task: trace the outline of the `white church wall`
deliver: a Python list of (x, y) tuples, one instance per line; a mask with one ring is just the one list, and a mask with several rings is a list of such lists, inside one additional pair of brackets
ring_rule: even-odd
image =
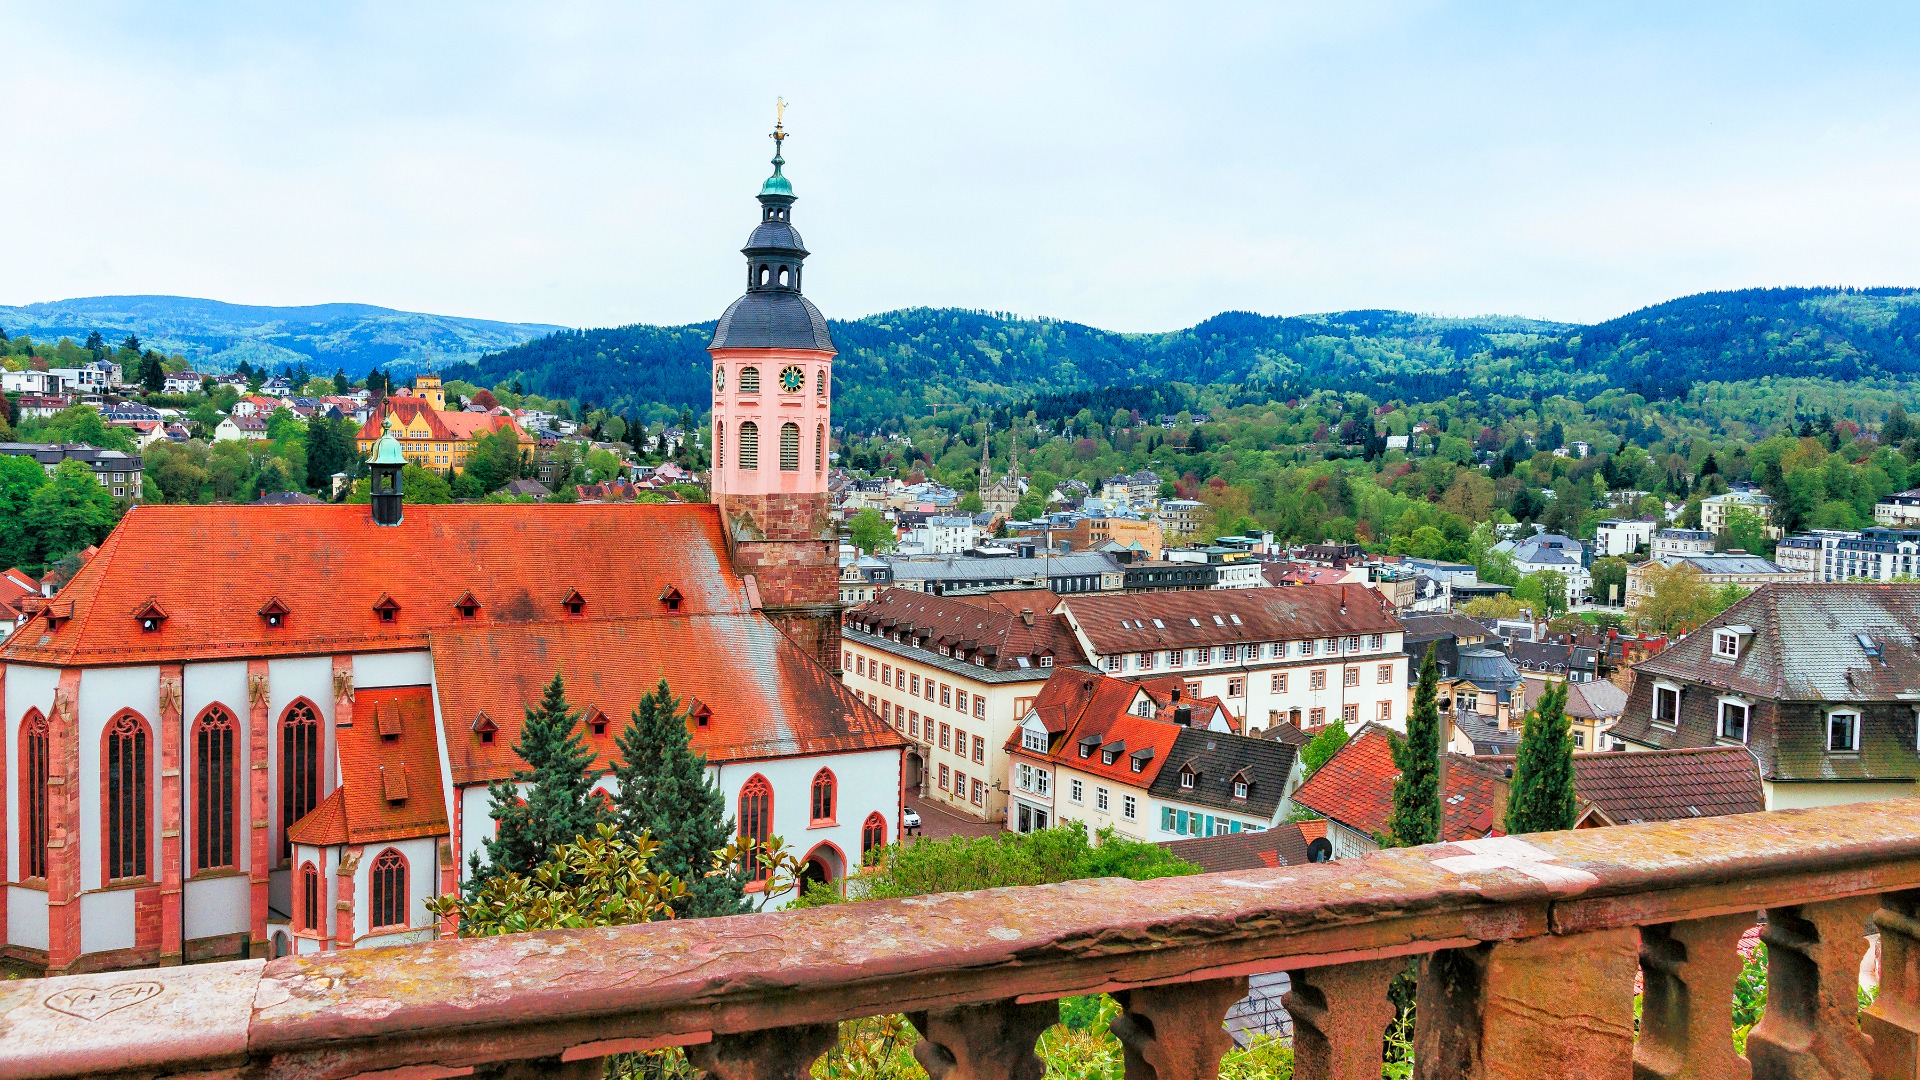
[[(102, 815), (102, 739), (108, 722), (123, 709), (132, 709), (148, 722), (149, 737), (147, 757), (148, 789), (147, 865), (150, 877), (157, 881), (159, 866), (158, 802), (160, 742), (157, 667), (91, 668), (81, 672), (78, 712), (81, 861), (81, 890), (95, 890), (102, 887), (104, 838)], [(127, 945), (110, 948), (132, 947), (132, 904), (130, 892), (126, 901), (128, 916), (126, 928)], [(94, 945), (83, 945), (83, 951), (98, 951)]]
[(11, 886), (8, 889), (7, 925), (7, 943), (45, 951), (49, 946), (49, 932), (47, 893), (43, 890)]
[(237, 873), (186, 880), (183, 887), (182, 919), (183, 937), (192, 939), (247, 932), (250, 928), (251, 898), (249, 877)]
[[(433, 837), (365, 845), (361, 860), (354, 872), (354, 918), (355, 948), (430, 940), (435, 934), (436, 919), (425, 910), (424, 901), (438, 894), (437, 842)], [(371, 870), (379, 855), (389, 848), (397, 850), (407, 862), (407, 907), (409, 931), (372, 935), (370, 921), (372, 913)]]
[(122, 888), (86, 893), (81, 896), (81, 946), (83, 954), (133, 948), (135, 944), (135, 913), (136, 889)]
[(352, 658), (355, 689), (431, 685), (433, 680), (431, 653), (423, 651), (357, 654)]
[[(14, 664), (7, 666), (4, 716), (0, 716), (0, 731), (4, 731), (4, 759), (8, 764), (7, 774), (0, 778), (0, 791), (4, 791), (7, 823), (17, 823), (24, 820), (17, 780), (19, 775), (20, 725), (27, 711), (37, 709), (43, 717), (51, 715), (53, 699), (58, 686), (59, 672), (57, 668)], [(6, 845), (6, 881), (21, 880), (21, 845), (16, 841)], [(43, 943), (47, 932), (43, 913), (39, 931)], [(19, 944), (27, 944), (13, 938), (9, 928), (9, 941)], [(44, 914), (44, 894), (41, 895), (41, 909)]]

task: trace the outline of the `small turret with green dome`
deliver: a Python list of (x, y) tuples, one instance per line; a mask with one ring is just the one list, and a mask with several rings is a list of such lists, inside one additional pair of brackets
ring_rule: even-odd
[(757, 197), (762, 207), (762, 218), (742, 250), (748, 261), (747, 292), (722, 314), (709, 348), (784, 348), (833, 350), (832, 340), (825, 318), (801, 294), (804, 261), (809, 254), (791, 221), (792, 207), (797, 200), (790, 181), (784, 174), (784, 101), (771, 136), (776, 143), (772, 174), (763, 183)]
[(376, 444), (372, 458), (368, 461), (371, 471), (371, 504), (373, 520), (378, 525), (393, 526), (401, 524), (403, 511), (402, 471), (407, 462), (400, 443), (393, 433), (393, 418), (390, 412), (383, 419), (383, 434)]

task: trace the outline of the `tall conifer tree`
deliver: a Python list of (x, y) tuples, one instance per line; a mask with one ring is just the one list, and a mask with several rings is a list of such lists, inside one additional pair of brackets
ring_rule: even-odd
[(557, 671), (537, 708), (527, 708), (520, 741), (512, 748), (525, 764), (507, 783), (495, 783), (490, 789), (491, 816), (497, 824), (496, 835), (486, 842), (488, 866), (472, 880), (510, 872), (529, 874), (556, 846), (594, 833), (595, 826), (607, 817), (601, 797), (594, 793), (593, 751), (586, 746), (579, 726), (580, 714), (568, 708), (562, 675)]
[(1577, 810), (1569, 719), (1565, 711), (1567, 684), (1555, 683), (1544, 692), (1525, 725), (1515, 763), (1504, 827), (1508, 835), (1569, 829), (1573, 827)]
[(690, 747), (689, 716), (663, 678), (653, 692), (643, 696), (616, 742), (621, 757), (614, 767), (620, 790), (615, 806), (623, 829), (635, 835), (647, 831), (660, 846), (652, 859), (658, 868), (683, 880), (690, 890), (684, 903), (677, 906), (682, 917), (704, 917), (735, 914), (743, 910), (743, 879), (737, 870), (706, 877), (713, 864), (713, 853), (727, 846), (734, 836), (734, 822), (727, 816), (725, 796), (708, 781), (704, 756)]
[(1437, 699), (1438, 669), (1431, 644), (1422, 663), (1405, 735), (1392, 738), (1392, 759), (1400, 774), (1393, 787), (1393, 804), (1388, 823), (1390, 845), (1400, 847), (1437, 843), (1441, 836), (1442, 808), (1440, 790), (1440, 721)]

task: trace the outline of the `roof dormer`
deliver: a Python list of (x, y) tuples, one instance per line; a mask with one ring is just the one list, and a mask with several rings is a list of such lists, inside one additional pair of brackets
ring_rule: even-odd
[(397, 742), (403, 733), (403, 720), (398, 702), (379, 702), (373, 708), (376, 732), (383, 742)]
[(677, 612), (680, 608), (683, 601), (683, 593), (674, 585), (668, 584), (659, 595), (659, 601), (669, 612)]
[(385, 765), (380, 766), (380, 772), (383, 798), (390, 804), (404, 803), (409, 798), (409, 768), (404, 762), (393, 766)]
[(476, 619), (481, 606), (474, 594), (470, 590), (464, 592), (455, 602), (456, 614), (463, 620), (471, 620)]
[(583, 614), (586, 601), (583, 595), (576, 589), (570, 588), (561, 603), (563, 608), (569, 616), (579, 616)]
[(592, 734), (597, 737), (606, 735), (610, 722), (608, 715), (597, 706), (590, 705), (585, 712), (585, 721)]
[(148, 633), (157, 632), (168, 616), (164, 609), (158, 604), (156, 599), (151, 597), (135, 611), (133, 616), (139, 624), (142, 631)]
[(697, 698), (689, 698), (688, 713), (693, 720), (697, 728), (705, 728), (709, 726), (712, 714), (711, 709)]
[(491, 744), (498, 731), (497, 724), (483, 711), (479, 711), (470, 728), (483, 744)]
[(1712, 655), (1715, 659), (1727, 662), (1737, 662), (1755, 631), (1751, 626), (1743, 624), (1730, 624), (1715, 628), (1712, 643)]
[(397, 622), (397, 616), (400, 606), (390, 595), (383, 593), (376, 601), (373, 608), (380, 623), (389, 624)]
[(277, 629), (283, 627), (289, 614), (289, 609), (275, 597), (269, 599), (265, 605), (259, 610), (258, 615), (269, 628)]

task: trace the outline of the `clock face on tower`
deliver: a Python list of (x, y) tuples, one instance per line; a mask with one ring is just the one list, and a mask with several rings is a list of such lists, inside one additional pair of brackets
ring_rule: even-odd
[(715, 371), (715, 391), (723, 391), (725, 386), (725, 375), (723, 367), (716, 366)]
[(783, 390), (788, 393), (798, 393), (804, 385), (804, 375), (801, 368), (797, 366), (789, 366), (780, 371), (780, 384)]

